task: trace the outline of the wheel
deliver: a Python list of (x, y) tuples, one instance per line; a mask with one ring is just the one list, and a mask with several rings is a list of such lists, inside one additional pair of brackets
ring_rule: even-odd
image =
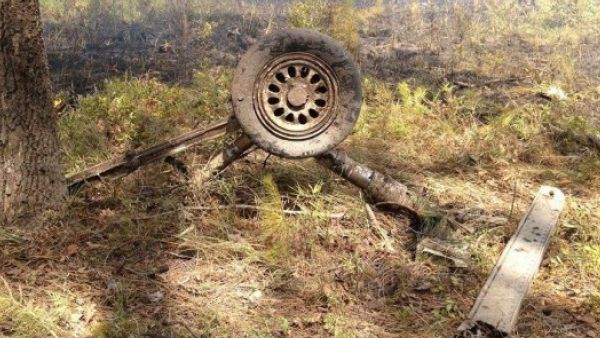
[(258, 146), (272, 154), (290, 158), (299, 158), (315, 156), (333, 148), (348, 136), (358, 118), (361, 105), (361, 84), (358, 69), (342, 46), (330, 37), (313, 31), (295, 29), (277, 32), (267, 36), (248, 50), (243, 56), (235, 72), (231, 91), (234, 113), (242, 129), (252, 140)]

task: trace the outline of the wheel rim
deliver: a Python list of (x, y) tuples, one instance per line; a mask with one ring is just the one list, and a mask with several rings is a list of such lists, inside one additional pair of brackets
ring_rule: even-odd
[(338, 82), (334, 72), (324, 61), (314, 55), (305, 53), (289, 53), (277, 57), (265, 66), (255, 82), (253, 95), (256, 114), (263, 125), (272, 133), (282, 138), (292, 140), (302, 140), (315, 137), (328, 128), (335, 118), (337, 101)]

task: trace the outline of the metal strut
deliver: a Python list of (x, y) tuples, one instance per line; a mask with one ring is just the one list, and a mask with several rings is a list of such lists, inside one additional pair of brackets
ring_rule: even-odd
[(254, 145), (254, 144), (246, 134), (243, 134), (209, 161), (201, 171), (197, 172), (194, 176), (194, 184), (199, 187), (201, 187), (209, 179), (219, 174), (236, 160), (244, 156)]
[[(205, 128), (194, 130), (137, 152), (129, 153), (93, 166), (66, 178), (70, 191), (76, 191), (85, 184), (95, 181), (109, 179), (114, 179), (128, 175), (144, 165), (161, 160), (179, 153), (203, 142), (212, 140), (239, 129), (239, 125), (233, 116), (219, 121)], [(334, 149), (321, 154), (316, 157), (319, 163), (338, 174), (353, 184), (362, 189), (373, 199), (377, 207), (404, 215), (411, 220), (411, 225), (422, 225), (422, 219), (415, 209), (415, 205), (407, 187), (392, 178), (355, 161), (342, 151)], [(253, 142), (246, 134), (242, 134), (235, 141), (207, 163), (205, 167), (194, 175), (194, 184), (200, 187), (209, 179), (222, 171), (254, 146)]]
[(415, 209), (415, 205), (407, 187), (394, 179), (368, 167), (352, 159), (345, 152), (335, 149), (326, 152), (316, 157), (317, 161), (322, 165), (336, 173), (363, 190), (373, 199), (377, 207), (400, 213), (409, 218), (414, 226), (422, 224), (422, 219)]
[(133, 152), (111, 159), (88, 168), (66, 178), (68, 187), (70, 191), (76, 190), (87, 183), (100, 180), (109, 179), (114, 179), (125, 176), (135, 171), (140, 167), (149, 163), (159, 161), (184, 151), (200, 143), (212, 140), (239, 129), (237, 121), (232, 117), (228, 117), (210, 125), (207, 127), (194, 130), (173, 138), (137, 152)]

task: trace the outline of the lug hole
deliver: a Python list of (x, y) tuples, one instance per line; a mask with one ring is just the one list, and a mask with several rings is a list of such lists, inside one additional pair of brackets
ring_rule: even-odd
[(306, 78), (308, 76), (309, 72), (309, 68), (305, 66), (303, 68), (302, 66), (300, 73), (301, 77)]
[(316, 74), (312, 76), (310, 80), (311, 84), (315, 84), (319, 82), (321, 80), (321, 76), (317, 74)]
[(303, 125), (307, 123), (308, 121), (307, 117), (303, 114), (300, 114), (298, 117), (298, 119), (299, 123)]
[(315, 99), (315, 104), (319, 107), (325, 107), (326, 103), (326, 101), (322, 99), (317, 99), (316, 101)]
[(294, 122), (294, 115), (290, 113), (291, 114), (288, 114), (285, 118), (286, 121), (290, 122)]
[(277, 80), (281, 83), (286, 83), (286, 79), (284, 75), (281, 73), (277, 73), (275, 76)]
[(290, 77), (296, 77), (297, 73), (296, 68), (292, 66), (288, 67), (288, 73)]
[(285, 109), (280, 107), (281, 108), (278, 108), (274, 110), (274, 114), (276, 117), (280, 117), (281, 116), (285, 113)]
[(314, 109), (309, 109), (309, 115), (313, 118), (318, 118), (319, 116), (319, 112)]
[(278, 93), (280, 92), (280, 88), (276, 85), (274, 84), (270, 84), (268, 88), (269, 90), (270, 91), (274, 93)]
[(325, 86), (321, 86), (317, 88), (316, 91), (318, 93), (325, 93), (327, 92), (327, 88)]
[(276, 97), (271, 97), (268, 99), (268, 103), (272, 105), (278, 104), (280, 101), (280, 99)]

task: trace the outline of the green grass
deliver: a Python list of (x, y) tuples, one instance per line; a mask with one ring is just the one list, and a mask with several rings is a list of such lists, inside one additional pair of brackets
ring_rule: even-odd
[(0, 277), (4, 283), (3, 287), (0, 291), (0, 323), (5, 323), (2, 329), (7, 328), (10, 334), (20, 337), (27, 338), (32, 338), (44, 336), (61, 337), (67, 332), (56, 323), (64, 319), (63, 314), (68, 312), (65, 308), (65, 303), (62, 298), (54, 296), (51, 297), (53, 301), (52, 308), (49, 309), (38, 306), (33, 302), (26, 302), (21, 299), (17, 299), (18, 295), (14, 294), (6, 279)]
[(291, 27), (309, 29), (320, 31), (331, 36), (341, 42), (348, 51), (357, 57), (360, 50), (360, 36), (358, 31), (360, 27), (368, 27), (369, 20), (375, 20), (383, 13), (384, 9), (383, 2), (378, 0), (373, 5), (360, 9), (355, 8), (352, 0), (338, 0), (329, 2), (321, 0), (298, 0), (293, 1), (286, 14), (288, 23)]

